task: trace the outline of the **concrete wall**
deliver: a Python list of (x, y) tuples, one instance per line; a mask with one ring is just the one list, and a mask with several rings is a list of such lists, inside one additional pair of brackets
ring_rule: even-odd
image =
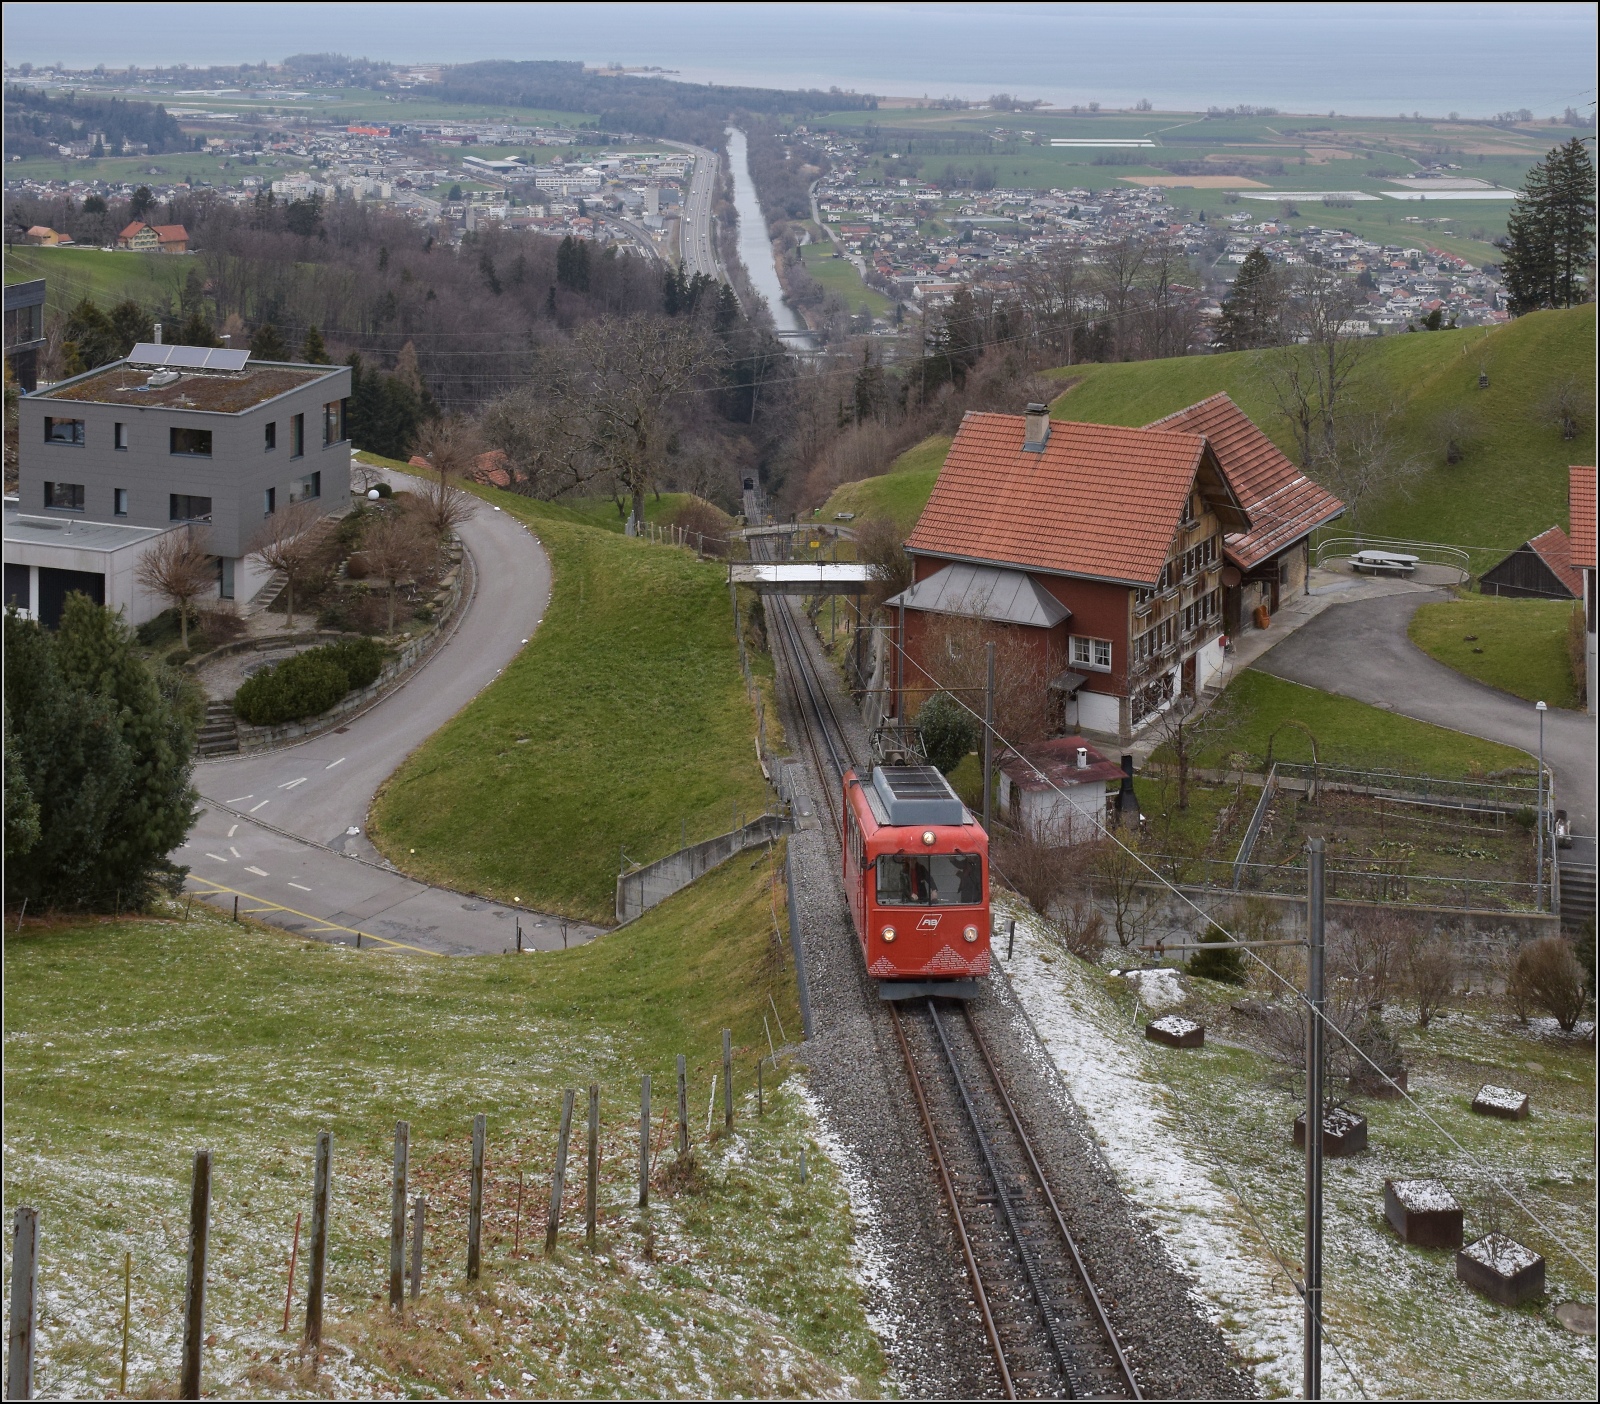
[[(321, 503), (326, 512), (342, 511), (349, 503), (349, 439), (325, 447), (322, 442), (322, 405), (350, 395), (350, 368), (328, 367), (328, 375), (236, 414), (49, 398), (49, 391), (19, 401), (19, 505), (25, 513), (157, 528), (170, 527), (170, 494), (210, 497), (214, 508), (207, 538), (211, 554), (233, 558), (244, 556), (263, 521), (264, 491), (275, 487), (279, 510), (288, 505), (291, 482), (317, 471), (321, 473)], [(45, 481), (65, 481), (85, 486), (84, 512), (46, 512), (42, 490)], [(212, 457), (197, 458), (170, 453), (170, 431), (174, 427), (207, 429), (213, 433)], [(44, 441), (45, 417), (81, 419), (85, 423), (83, 445), (49, 444)], [(305, 453), (290, 457), (290, 419), (305, 415)], [(114, 489), (127, 489), (129, 513), (121, 518), (114, 514)], [(125, 424), (128, 448), (114, 447), (114, 424)], [(277, 423), (277, 448), (264, 448), (267, 423)]]
[(616, 884), (615, 913), (619, 924), (632, 920), (738, 853), (774, 841), (790, 829), (790, 822), (782, 816), (764, 815), (741, 828), (688, 847), (619, 877)]

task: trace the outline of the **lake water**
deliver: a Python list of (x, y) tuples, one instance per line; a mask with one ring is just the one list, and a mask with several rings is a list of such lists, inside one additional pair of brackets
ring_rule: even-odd
[(977, 6), (926, 3), (713, 5), (587, 4), (285, 3), (214, 6), (208, 23), (196, 24), (190, 7), (89, 3), (6, 4), (6, 62), (128, 65), (276, 62), (293, 53), (337, 52), (396, 62), (557, 59), (666, 68), (689, 80), (982, 99), (998, 91), (1051, 101), (1124, 107), (1146, 98), (1159, 109), (1195, 110), (1246, 103), (1301, 113), (1487, 115), (1527, 107), (1542, 117), (1595, 101), (1596, 8), (1591, 4), (1439, 5), (1421, 4), (1026, 4), (1008, 0)]
[[(771, 243), (748, 168), (747, 141), (743, 131), (728, 129), (728, 152), (734, 181), (735, 203), (738, 213), (738, 253), (754, 290), (766, 300), (779, 331), (804, 331), (806, 323), (783, 300), (783, 290), (776, 271)], [(814, 338), (784, 337), (784, 343), (792, 349), (814, 349)]]

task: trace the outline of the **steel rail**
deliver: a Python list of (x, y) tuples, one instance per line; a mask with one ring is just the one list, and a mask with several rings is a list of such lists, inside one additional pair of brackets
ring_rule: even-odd
[(969, 1008), (962, 1006), (967, 1026), (1019, 1141), (1025, 1152), (1034, 1176), (1045, 1196), (1058, 1229), (1112, 1351), (1132, 1398), (1137, 1401), (1144, 1398), (1107, 1312), (1068, 1227), (1013, 1103), (1000, 1077), (998, 1069), (976, 1025)]
[(1027, 1286), (1039, 1310), (1047, 1341), (1070, 1398), (1076, 1399), (1085, 1397), (1082, 1381), (1065, 1343), (1061, 1338), (1050, 1299), (1039, 1277), (1032, 1252), (1017, 1217), (1016, 1209), (999, 1166), (951, 1047), (934, 1000), (929, 998), (927, 1008), (936, 1034), (994, 1189), (995, 1198), (1014, 1244)]
[(932, 1120), (923, 1086), (903, 1030), (898, 1010), (891, 1002), (888, 1006), (894, 1032), (899, 1045), (940, 1182), (973, 1290), (974, 1297), (1006, 1399), (1016, 1399), (1017, 1395), (990, 1307), (986, 1290), (975, 1260), (965, 1222)]

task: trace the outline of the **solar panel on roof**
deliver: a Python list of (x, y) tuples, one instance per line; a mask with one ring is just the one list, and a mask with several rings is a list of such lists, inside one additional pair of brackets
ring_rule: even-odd
[(137, 343), (127, 357), (129, 364), (178, 369), (236, 372), (244, 370), (251, 354), (248, 350), (196, 347), (155, 343)]

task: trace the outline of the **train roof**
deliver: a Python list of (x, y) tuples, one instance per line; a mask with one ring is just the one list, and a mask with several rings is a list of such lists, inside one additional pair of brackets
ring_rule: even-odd
[(892, 826), (943, 825), (961, 825), (969, 822), (966, 807), (940, 770), (930, 766), (877, 766), (872, 769), (871, 798), (882, 822)]

